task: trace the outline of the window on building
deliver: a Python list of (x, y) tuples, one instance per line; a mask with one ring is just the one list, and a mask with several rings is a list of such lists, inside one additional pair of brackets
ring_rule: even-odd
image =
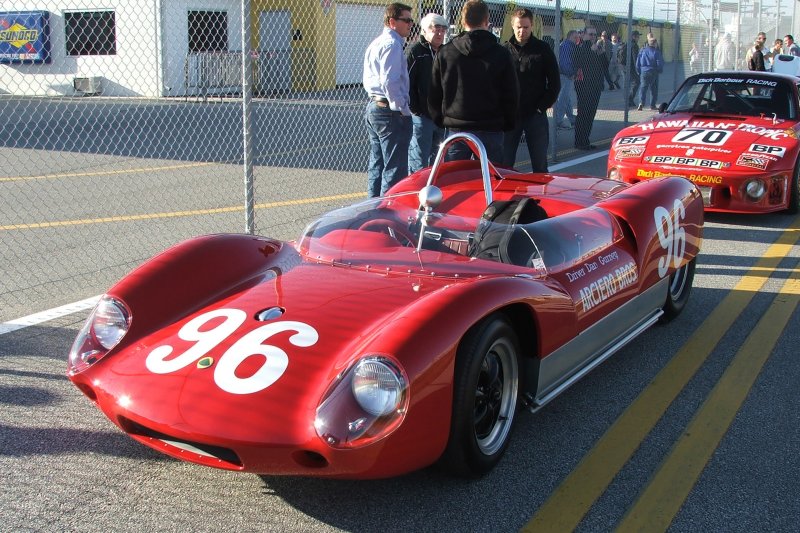
[(228, 14), (224, 11), (188, 11), (188, 27), (189, 51), (194, 52), (228, 51)]
[(94, 12), (65, 12), (64, 16), (66, 32), (66, 53), (70, 56), (103, 55), (116, 55), (116, 44), (115, 11), (96, 11)]

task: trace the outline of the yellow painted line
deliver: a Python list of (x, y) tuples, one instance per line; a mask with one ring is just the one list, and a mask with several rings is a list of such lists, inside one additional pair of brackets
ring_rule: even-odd
[(766, 251), (758, 261), (694, 332), (684, 345), (597, 442), (574, 469), (556, 489), (522, 530), (526, 532), (555, 531), (573, 531), (636, 450), (680, 392), (699, 369), (738, 316), (764, 284), (783, 258), (788, 255), (800, 236), (800, 217), (796, 217), (792, 223)]
[[(198, 216), (244, 211), (244, 205), (200, 210), (192, 210), (120, 216), (35, 223), (0, 226), (0, 231), (35, 229), (71, 226), (120, 222), (173, 218), (179, 217)], [(254, 205), (255, 209), (265, 209), (288, 206), (309, 204), (366, 197), (366, 193), (360, 192), (328, 196), (263, 203)]]
[(731, 363), (693, 418), (646, 488), (623, 518), (618, 527), (617, 531), (666, 531), (705, 468), (709, 460), (729, 428), (775, 346), (780, 336), (800, 302), (800, 269), (794, 269), (769, 308), (749, 335)]
[(132, 174), (150, 172), (188, 168), (193, 168), (212, 165), (219, 163), (213, 162), (199, 162), (188, 164), (180, 164), (158, 167), (141, 167), (137, 168), (109, 170), (90, 172), (80, 172), (55, 174), (32, 176), (0, 177), (0, 182), (23, 181), (65, 178), (84, 177), (89, 177)]
[[(33, 176), (22, 176), (0, 177), (0, 182), (25, 181), (65, 178), (109, 176), (142, 173), (158, 171), (175, 170), (187, 168), (193, 168), (214, 165), (225, 165), (234, 164), (234, 160), (222, 160), (220, 161), (200, 162), (184, 164), (179, 164), (157, 167), (145, 167), (87, 172), (79, 172), (52, 174)], [(363, 144), (363, 139), (353, 139), (353, 140), (320, 146), (316, 146), (258, 155), (255, 158), (281, 156), (313, 152), (314, 151), (335, 149), (357, 144)]]

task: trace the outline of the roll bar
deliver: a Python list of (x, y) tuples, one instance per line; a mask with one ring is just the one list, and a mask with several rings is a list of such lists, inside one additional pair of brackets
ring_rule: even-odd
[(487, 206), (492, 203), (492, 189), (490, 175), (490, 168), (497, 176), (499, 174), (493, 164), (489, 161), (486, 149), (478, 137), (473, 134), (465, 132), (459, 132), (451, 135), (444, 140), (441, 144), (428, 178), (427, 186), (433, 185), (434, 179), (438, 172), (440, 165), (443, 161), (449, 147), (456, 142), (464, 142), (478, 159), (480, 164), (483, 185)]

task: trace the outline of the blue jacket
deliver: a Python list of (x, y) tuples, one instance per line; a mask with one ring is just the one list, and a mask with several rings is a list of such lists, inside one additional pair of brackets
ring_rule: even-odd
[(575, 54), (577, 46), (572, 40), (564, 40), (559, 47), (559, 56), (558, 60), (560, 73), (566, 76), (571, 77), (575, 76), (576, 72), (575, 59)]
[(649, 71), (654, 70), (658, 73), (663, 73), (664, 60), (660, 50), (661, 49), (648, 45), (641, 49), (637, 57), (636, 63), (636, 67), (640, 74), (642, 75)]

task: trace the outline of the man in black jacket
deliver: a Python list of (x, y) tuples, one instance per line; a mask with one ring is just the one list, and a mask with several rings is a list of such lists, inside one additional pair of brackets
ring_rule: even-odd
[[(515, 68), (509, 53), (488, 29), (489, 10), (487, 4), (481, 0), (467, 0), (462, 10), (462, 23), (466, 31), (441, 47), (435, 58), (428, 101), (429, 111), (434, 122), (441, 127), (447, 127), (448, 133), (468, 132), (477, 136), (484, 145), (490, 160), (499, 163), (503, 160), (503, 133), (514, 128), (519, 102), (518, 85)], [(465, 145), (458, 143), (450, 147), (447, 159), (466, 159), (471, 157), (472, 151)]]
[(413, 173), (432, 164), (436, 154), (433, 148), (439, 145), (443, 139), (444, 130), (435, 125), (428, 110), (427, 101), (431, 78), (433, 62), (436, 54), (443, 43), (448, 27), (446, 19), (441, 14), (429, 13), (421, 19), (419, 41), (406, 51), (409, 74), (410, 92), (410, 106), (413, 130), (409, 149), (408, 160), (409, 173)]
[(549, 128), (546, 110), (554, 105), (560, 90), (560, 78), (558, 65), (554, 54), (549, 45), (531, 34), (533, 15), (529, 9), (521, 8), (512, 13), (511, 23), (514, 34), (505, 45), (510, 52), (516, 68), (519, 83), (520, 103), (516, 127), (511, 131), (506, 133), (504, 139), (504, 165), (514, 168), (520, 139), (524, 131), (533, 172), (548, 172), (547, 153), (549, 142)]
[[(632, 33), (628, 43), (623, 43), (618, 50), (618, 61), (623, 67), (628, 66), (628, 72), (630, 84), (630, 89), (627, 101), (628, 107), (632, 108), (636, 107), (635, 100), (638, 95), (641, 81), (639, 72), (636, 69), (636, 61), (638, 56), (639, 50), (638, 40), (640, 35), (635, 29)], [(629, 56), (628, 47), (630, 47), (630, 62), (628, 62)]]
[(577, 101), (577, 111), (575, 129), (575, 147), (582, 150), (591, 150), (597, 148), (589, 142), (593, 122), (598, 106), (604, 78), (603, 73), (604, 66), (602, 56), (603, 52), (597, 47), (597, 30), (592, 27), (586, 27), (583, 33), (583, 41), (576, 51), (576, 58), (577, 72), (575, 82)]

